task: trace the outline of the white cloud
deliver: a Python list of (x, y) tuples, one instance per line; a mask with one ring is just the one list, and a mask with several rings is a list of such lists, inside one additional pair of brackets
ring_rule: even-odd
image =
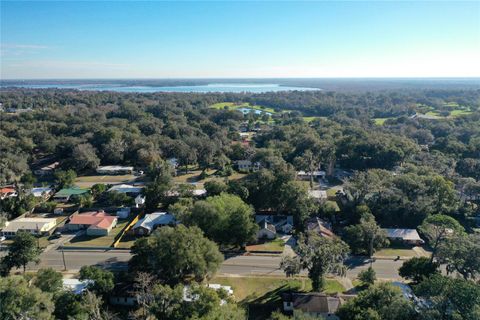
[(15, 57), (32, 54), (50, 48), (49, 46), (34, 44), (21, 44), (5, 43), (1, 43), (0, 46), (0, 55), (2, 58), (9, 57)]

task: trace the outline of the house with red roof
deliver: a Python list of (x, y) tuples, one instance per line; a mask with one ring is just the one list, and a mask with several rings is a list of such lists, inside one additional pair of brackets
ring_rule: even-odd
[(8, 186), (0, 188), (0, 199), (2, 200), (9, 197), (14, 197), (18, 196), (18, 193), (17, 193), (15, 188), (10, 186)]
[(90, 212), (80, 213), (72, 216), (69, 222), (64, 226), (69, 230), (73, 231), (80, 230), (86, 230), (86, 234), (90, 236), (103, 236), (108, 235), (111, 230), (117, 225), (118, 219), (116, 216), (111, 216), (107, 214), (103, 211), (96, 211)]

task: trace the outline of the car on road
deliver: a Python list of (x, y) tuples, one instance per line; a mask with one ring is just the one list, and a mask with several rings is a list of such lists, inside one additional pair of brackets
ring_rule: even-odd
[(57, 239), (61, 237), (62, 235), (62, 233), (57, 231), (58, 232), (56, 232), (49, 237), (49, 240)]
[(1, 236), (0, 238), (0, 242), (2, 242), (6, 240), (6, 237), (5, 236)]

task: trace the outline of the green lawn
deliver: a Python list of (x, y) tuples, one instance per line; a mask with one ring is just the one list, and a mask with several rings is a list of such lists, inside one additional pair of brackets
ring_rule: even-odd
[(340, 211), (340, 207), (339, 207), (337, 202), (336, 201), (328, 200), (327, 199), (327, 203), (329, 203), (334, 207), (336, 212), (339, 212)]
[(468, 110), (457, 109), (450, 112), (450, 117), (456, 117), (461, 116), (468, 115), (472, 114), (472, 112)]
[(373, 255), (378, 256), (382, 256), (395, 257), (399, 256), (404, 257), (412, 257), (417, 256), (417, 255), (414, 250), (406, 248), (386, 248), (378, 251)]
[(267, 251), (274, 252), (283, 251), (285, 246), (285, 242), (282, 239), (278, 238), (273, 240), (258, 244), (247, 246), (247, 251)]
[(138, 238), (134, 236), (128, 235), (125, 234), (121, 239), (119, 243), (117, 244), (116, 248), (120, 248), (129, 249), (133, 246), (134, 243)]
[[(235, 299), (239, 302), (246, 302), (265, 303), (280, 300), (279, 292), (291, 290), (308, 292), (312, 290), (311, 281), (307, 278), (300, 277), (296, 278), (274, 277), (265, 277), (214, 277), (209, 283), (219, 283), (219, 284), (231, 286), (234, 292)], [(343, 292), (345, 289), (339, 282), (333, 279), (327, 279), (326, 284), (325, 293), (332, 293)]]
[[(205, 182), (213, 180), (218, 180), (223, 181), (224, 177), (214, 176), (215, 170), (207, 170), (207, 175), (208, 175), (205, 179), (199, 180), (199, 177), (201, 173), (201, 170), (195, 170), (188, 173), (189, 174), (185, 174), (180, 170), (177, 176), (173, 177), (174, 182), (179, 184), (194, 183), (198, 183), (197, 188), (201, 188)], [(243, 178), (248, 174), (234, 172), (231, 176), (227, 177), (229, 181), (230, 180), (237, 180)]]
[(129, 183), (134, 182), (139, 177), (132, 175), (93, 175), (89, 176), (80, 176), (75, 179), (75, 185), (84, 188), (88, 188), (95, 184), (108, 184)]
[(97, 236), (99, 237), (83, 235), (84, 236), (78, 236), (74, 238), (67, 243), (65, 243), (65, 246), (91, 247), (108, 247), (112, 245), (114, 241), (116, 236), (126, 227), (130, 220), (120, 220), (115, 228), (113, 228), (109, 235), (105, 236)]
[(302, 117), (305, 122), (309, 123), (315, 120), (322, 119), (327, 119), (327, 117), (314, 116), (310, 116), (308, 117)]
[[(257, 277), (215, 277), (208, 282), (231, 286), (233, 290), (233, 294), (236, 300), (242, 306), (248, 309), (248, 319), (258, 320), (263, 319), (267, 319), (273, 311), (278, 310), (282, 308), (281, 293), (288, 291), (308, 292), (312, 290), (311, 281), (307, 278), (300, 277), (296, 278), (274, 277), (268, 277), (261, 276)], [(344, 287), (337, 281), (332, 279), (327, 279), (325, 293), (331, 294), (345, 291)]]
[(430, 116), (437, 117), (441, 117), (440, 113), (436, 111), (429, 111), (425, 113), (425, 115)]
[(379, 125), (380, 126), (384, 125), (385, 121), (390, 119), (394, 119), (392, 118), (388, 118), (388, 117), (386, 118), (375, 118), (373, 119), (375, 124), (375, 125)]

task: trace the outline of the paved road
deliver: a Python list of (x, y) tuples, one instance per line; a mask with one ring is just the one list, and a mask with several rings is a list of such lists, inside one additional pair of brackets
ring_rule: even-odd
[[(283, 272), (279, 269), (280, 257), (274, 256), (236, 256), (225, 260), (220, 269), (218, 274), (243, 276), (250, 275), (283, 275)], [(120, 270), (126, 268), (131, 255), (128, 251), (120, 251), (116, 250), (106, 251), (70, 251), (66, 250), (64, 253), (67, 270), (76, 271), (85, 265), (97, 265), (112, 269)], [(383, 260), (378, 260), (373, 263), (373, 267), (377, 274), (377, 278), (386, 279), (395, 279), (399, 278), (397, 270), (401, 265), (403, 261)], [(39, 265), (30, 264), (28, 269), (36, 269), (44, 267), (51, 267), (61, 271), (64, 268), (62, 256), (62, 252), (58, 250), (51, 250), (42, 254), (41, 261)], [(351, 258), (347, 263), (348, 268), (347, 276), (353, 279), (362, 270), (368, 268), (369, 263), (357, 258)]]

